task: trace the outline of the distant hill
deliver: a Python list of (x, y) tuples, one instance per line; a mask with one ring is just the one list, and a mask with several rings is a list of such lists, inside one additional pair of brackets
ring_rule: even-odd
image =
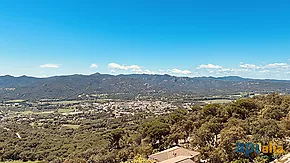
[(58, 98), (62, 99), (67, 98), (75, 98), (81, 94), (105, 93), (112, 94), (128, 94), (133, 97), (139, 94), (179, 94), (213, 95), (241, 92), (284, 92), (288, 93), (290, 90), (290, 81), (284, 80), (270, 80), (250, 79), (242, 78), (237, 76), (219, 77), (218, 78), (212, 77), (196, 77), (192, 78), (186, 77), (178, 77), (167, 75), (155, 75), (141, 74), (119, 75), (116, 76), (112, 75), (95, 73), (91, 75), (79, 75), (57, 76), (46, 78), (38, 78), (23, 76), (19, 77), (7, 76), (0, 76), (0, 100), (13, 99), (33, 99), (54, 98)]
[(223, 77), (218, 77), (214, 79), (229, 81), (248, 81), (253, 79), (244, 78), (237, 76), (227, 76)]

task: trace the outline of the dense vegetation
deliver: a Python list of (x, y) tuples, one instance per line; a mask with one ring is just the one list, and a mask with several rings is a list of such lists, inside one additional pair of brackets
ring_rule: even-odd
[[(177, 144), (187, 147), (187, 148), (200, 151), (202, 155), (202, 159), (208, 159), (208, 161), (213, 163), (230, 162), (238, 163), (239, 162), (267, 162), (273, 160), (276, 155), (270, 154), (263, 154), (257, 155), (253, 153), (248, 157), (241, 153), (235, 153), (235, 146), (237, 141), (244, 142), (259, 142), (263, 144), (267, 144), (271, 141), (283, 145), (285, 152), (289, 150), (290, 145), (286, 140), (290, 135), (290, 96), (283, 96), (276, 94), (272, 94), (265, 96), (258, 96), (254, 98), (242, 99), (230, 104), (210, 104), (204, 107), (193, 106), (192, 110), (178, 109), (171, 113), (157, 117), (148, 113), (137, 114), (133, 116), (129, 115), (118, 118), (111, 118), (109, 113), (103, 113), (97, 116), (91, 116), (89, 120), (82, 121), (79, 128), (75, 128), (65, 127), (60, 125), (61, 120), (56, 117), (47, 117), (53, 120), (40, 125), (34, 125), (13, 121), (0, 127), (0, 161), (14, 160), (33, 161), (38, 160), (46, 162), (84, 162), (88, 161), (96, 163), (117, 163), (132, 160), (134, 157), (141, 160), (153, 153), (170, 147)], [(15, 133), (21, 134), (21, 139), (16, 136)]]
[(117, 76), (97, 73), (90, 75), (80, 75), (60, 76), (45, 78), (36, 78), (24, 76), (19, 77), (5, 76), (0, 76), (0, 100), (15, 99), (27, 99), (31, 100), (48, 98), (67, 99), (76, 98), (82, 94), (111, 94), (110, 98), (134, 99), (139, 94), (145, 96), (149, 95), (155, 99), (161, 96), (178, 96), (184, 94), (196, 97), (227, 94), (242, 92), (260, 92), (264, 93), (273, 92), (289, 92), (290, 81), (268, 80), (245, 79), (238, 77), (224, 77), (220, 78), (208, 77), (198, 77), (194, 78), (184, 77), (178, 77), (166, 75), (152, 75), (142, 74), (120, 75)]

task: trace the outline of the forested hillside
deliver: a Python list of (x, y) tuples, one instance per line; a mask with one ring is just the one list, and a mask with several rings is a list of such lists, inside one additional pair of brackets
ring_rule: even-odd
[[(290, 96), (283, 96), (276, 94), (268, 95), (245, 99), (241, 99), (235, 102), (227, 104), (211, 104), (204, 107), (194, 106), (189, 110), (181, 108), (170, 113), (158, 116), (148, 113), (142, 113), (134, 115), (127, 115), (117, 118), (111, 117), (112, 111), (95, 114), (93, 113), (86, 115), (86, 118), (80, 121), (72, 121), (73, 124), (81, 126), (78, 127), (61, 125), (63, 120), (58, 113), (38, 115), (26, 115), (30, 121), (15, 121), (12, 119), (4, 123), (0, 127), (0, 161), (16, 160), (31, 161), (38, 160), (45, 162), (84, 162), (88, 161), (96, 163), (117, 163), (131, 160), (135, 157), (143, 157), (144, 159), (151, 154), (168, 148), (177, 144), (193, 150), (201, 151), (202, 157), (201, 158), (213, 163), (232, 162), (238, 162), (237, 160), (245, 162), (267, 162), (274, 159), (276, 155), (270, 154), (266, 155), (264, 154), (257, 155), (253, 153), (248, 157), (241, 153), (235, 153), (236, 142), (249, 142), (267, 144), (272, 141), (282, 145), (286, 154), (289, 150), (290, 145), (287, 140), (290, 135)], [(40, 124), (34, 124), (36, 119), (46, 119)], [(15, 133), (18, 133), (21, 137), (20, 139)]]
[(237, 77), (223, 77), (219, 78), (209, 77), (197, 77), (193, 78), (185, 77), (178, 77), (166, 75), (152, 75), (142, 74), (120, 75), (117, 76), (97, 73), (90, 75), (81, 75), (59, 76), (44, 78), (38, 78), (23, 76), (19, 77), (5, 76), (0, 77), (0, 100), (22, 99), (26, 100), (27, 99), (31, 100), (52, 98), (63, 99), (74, 99), (83, 94), (97, 94), (106, 93), (111, 95), (122, 94), (122, 96), (118, 96), (118, 98), (135, 98), (138, 94), (145, 95), (155, 95), (188, 94), (198, 96), (198, 97), (203, 96), (218, 95), (242, 92), (254, 92), (261, 93), (278, 92), (289, 93), (290, 89), (290, 81), (276, 80), (266, 80), (248, 79)]

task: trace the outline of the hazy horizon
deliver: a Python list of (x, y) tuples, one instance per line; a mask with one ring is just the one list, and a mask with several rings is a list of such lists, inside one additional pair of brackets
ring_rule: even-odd
[(43, 77), (34, 76), (26, 75), (22, 75), (16, 76), (8, 74), (4, 75), (0, 75), (0, 77), (9, 76), (11, 76), (17, 78), (22, 77), (26, 76), (24, 77), (42, 78), (58, 77), (65, 76), (81, 75), (86, 76), (95, 75), (93, 74), (110, 75), (116, 76), (123, 75), (167, 75), (175, 77), (180, 77), (197, 78), (215, 78), (232, 77), (236, 77), (245, 79), (249, 79), (266, 80), (290, 80), (290, 79), (284, 79), (266, 78), (250, 78), (238, 76), (231, 75), (219, 76), (190, 76), (192, 77), (186, 76), (181, 76), (166, 74), (168, 73), (162, 74), (155, 74), (137, 73), (133, 73), (121, 74), (123, 73), (117, 74), (104, 73), (94, 72), (96, 73), (86, 74), (82, 74), (78, 73), (72, 74), (65, 74), (55, 75)]

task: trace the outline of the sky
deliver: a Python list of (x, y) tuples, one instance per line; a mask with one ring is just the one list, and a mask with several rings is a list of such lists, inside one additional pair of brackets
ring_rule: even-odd
[(45, 77), (59, 75), (103, 73), (110, 74), (130, 74), (134, 73), (159, 74), (168, 74), (176, 76), (238, 76), (252, 78), (290, 79), (290, 0), (284, 0), (178, 0), (72, 0), (0, 0), (0, 75), (26, 76)]

